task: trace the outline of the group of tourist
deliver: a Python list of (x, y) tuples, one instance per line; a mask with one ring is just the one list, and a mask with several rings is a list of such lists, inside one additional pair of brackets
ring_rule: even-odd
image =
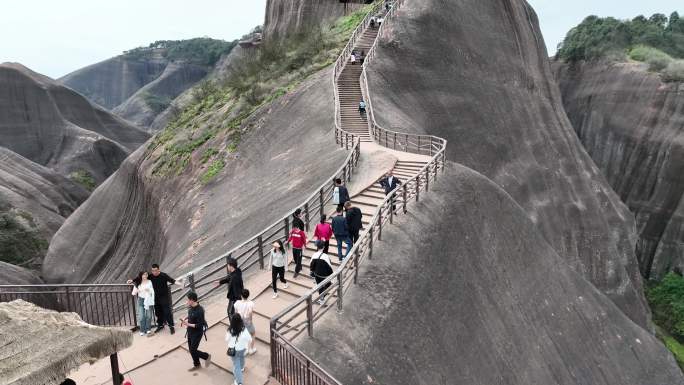
[[(336, 212), (329, 221), (327, 215), (322, 215), (313, 232), (313, 240), (316, 251), (312, 254), (308, 273), (318, 286), (335, 272), (328, 252), (330, 241), (334, 236), (337, 243), (337, 255), (340, 263), (346, 258), (354, 243), (358, 242), (363, 228), (362, 211), (351, 202), (348, 190), (338, 177), (332, 192), (332, 200)], [(253, 320), (254, 302), (249, 299), (251, 293), (244, 286), (242, 272), (236, 259), (228, 258), (226, 277), (215, 281), (215, 286), (227, 285), (227, 312), (230, 324), (226, 333), (227, 353), (233, 361), (234, 385), (242, 384), (246, 356), (256, 353), (255, 342), (256, 332)], [(134, 285), (132, 292), (137, 298), (140, 336), (151, 336), (168, 326), (171, 334), (175, 333), (172, 311), (172, 303), (169, 285), (177, 284), (176, 280), (160, 270), (159, 264), (152, 264), (150, 272), (144, 271), (126, 282)], [(180, 326), (185, 327), (188, 347), (193, 363), (189, 371), (199, 370), (203, 359), (206, 368), (211, 364), (212, 355), (198, 349), (208, 327), (204, 308), (200, 305), (197, 293), (190, 291), (186, 296), (188, 311), (186, 318), (180, 319)], [(292, 258), (295, 264), (293, 279), (297, 278), (303, 269), (302, 260), (308, 240), (301, 210), (297, 209), (292, 215), (292, 228), (285, 243), (292, 247)], [(277, 240), (271, 244), (269, 260), (272, 280), (273, 298), (278, 298), (278, 280), (286, 290), (289, 284), (284, 275), (289, 264), (284, 242)], [(390, 171), (378, 181), (387, 195), (402, 184)], [(319, 288), (318, 304), (325, 305), (326, 290), (331, 286), (330, 282)], [(156, 315), (156, 330), (152, 328), (152, 313)]]

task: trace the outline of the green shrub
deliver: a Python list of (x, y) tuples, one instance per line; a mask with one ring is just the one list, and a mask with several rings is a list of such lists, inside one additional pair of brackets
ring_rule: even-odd
[(18, 265), (23, 265), (35, 259), (42, 258), (47, 250), (48, 242), (41, 237), (40, 233), (37, 229), (25, 227), (15, 216), (8, 212), (0, 213), (0, 261)]
[(69, 178), (75, 182), (79, 184), (89, 191), (93, 191), (96, 187), (96, 183), (93, 176), (89, 172), (85, 170), (78, 170), (69, 174)]
[(684, 60), (673, 60), (662, 72), (663, 80), (667, 82), (684, 82)]
[(201, 181), (203, 184), (207, 184), (215, 178), (225, 166), (225, 161), (222, 159), (216, 159), (210, 164), (205, 173), (201, 176)]
[(672, 273), (668, 273), (659, 283), (651, 285), (646, 289), (646, 295), (651, 307), (653, 314), (653, 321), (675, 337), (680, 340), (684, 340), (684, 278), (678, 274)]
[(684, 370), (684, 345), (683, 345), (660, 327), (656, 325), (656, 334), (657, 336), (673, 354), (680, 368)]
[(168, 108), (171, 104), (172, 100), (167, 96), (162, 96), (153, 94), (149, 92), (145, 92), (142, 96), (143, 100), (148, 107), (156, 113), (160, 113)]
[(201, 161), (202, 164), (205, 164), (209, 159), (218, 154), (218, 150), (217, 150), (213, 148), (210, 148), (206, 149), (202, 156), (200, 161)]
[[(674, 12), (669, 18), (662, 14), (655, 14), (650, 17), (638, 16), (630, 20), (619, 20), (611, 17), (601, 18), (597, 16), (588, 16), (577, 26), (570, 30), (561, 44), (559, 44), (557, 56), (565, 61), (592, 60), (605, 57), (612, 52), (623, 52), (630, 51), (635, 47), (641, 45), (655, 48), (675, 58), (684, 58), (684, 20), (679, 17), (678, 13)], [(633, 59), (646, 62), (646, 59)]]

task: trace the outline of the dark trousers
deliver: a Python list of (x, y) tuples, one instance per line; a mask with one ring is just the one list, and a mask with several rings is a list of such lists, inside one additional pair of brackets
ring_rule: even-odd
[(293, 258), (295, 262), (295, 273), (299, 273), (302, 269), (302, 256), (303, 250), (301, 249), (293, 248)]
[(229, 299), (227, 310), (227, 313), (230, 318), (234, 313), (236, 311), (234, 310), (234, 306), (237, 301), (237, 299)]
[[(325, 290), (326, 290), (331, 286), (331, 282), (329, 282), (325, 285), (320, 287), (318, 291), (320, 293), (318, 294), (323, 294)], [(316, 276), (314, 277), (317, 284), (317, 285), (324, 281), (327, 277), (322, 277)]]
[(173, 315), (171, 308), (171, 303), (170, 299), (160, 298), (155, 297), (155, 304), (154, 308), (158, 327), (163, 327), (166, 322), (170, 327), (174, 327)]
[(282, 283), (287, 283), (287, 282), (284, 276), (285, 276), (285, 268), (284, 266), (280, 267), (272, 266), (272, 285), (273, 291), (277, 293), (277, 282), (279, 276)]
[(325, 240), (324, 243), (323, 252), (326, 254), (328, 254), (329, 244), (330, 244), (330, 240), (328, 239), (329, 240)]
[(358, 241), (359, 237), (360, 229), (350, 229), (350, 236), (352, 243), (353, 244), (354, 244)]
[(187, 339), (188, 337), (188, 347), (193, 361), (193, 365), (196, 367), (200, 366), (200, 359), (206, 360), (209, 356), (208, 353), (198, 350), (203, 334), (195, 332), (188, 332)]

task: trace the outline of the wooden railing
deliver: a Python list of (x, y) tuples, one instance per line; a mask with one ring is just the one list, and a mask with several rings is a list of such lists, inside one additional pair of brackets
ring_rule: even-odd
[[(329, 310), (335, 308), (341, 312), (343, 308), (345, 294), (358, 280), (359, 265), (367, 259), (371, 259), (377, 241), (381, 241), (383, 228), (389, 223), (393, 223), (395, 215), (408, 212), (408, 205), (412, 200), (419, 201), (421, 192), (427, 192), (431, 183), (435, 180), (440, 169), (444, 169), (446, 160), (445, 153), (447, 140), (434, 136), (404, 133), (387, 130), (378, 125), (375, 118), (367, 80), (366, 67), (374, 57), (377, 44), (377, 39), (365, 59), (360, 80), (363, 94), (367, 104), (369, 127), (373, 140), (382, 146), (406, 152), (431, 156), (426, 165), (400, 187), (391, 192), (376, 209), (368, 226), (350, 250), (348, 255), (333, 274), (276, 315), (270, 321), (271, 364), (272, 376), (283, 385), (310, 384), (341, 385), (339, 381), (325, 371), (310, 357), (296, 348), (293, 341), (304, 332), (313, 337), (315, 322), (325, 315)], [(351, 51), (369, 24), (371, 14), (365, 18), (360, 27), (353, 35), (344, 51), (336, 63), (333, 77), (334, 89), (337, 90), (337, 77), (346, 64)], [(404, 1), (396, 0), (387, 14), (378, 34), (379, 38), (384, 27)], [(323, 305), (314, 305), (314, 301), (323, 299)], [(336, 90), (336, 115), (339, 102)], [(338, 139), (337, 131), (344, 132), (340, 127), (335, 133)]]
[(360, 156), (360, 141), (355, 139), (349, 144), (350, 152), (342, 166), (300, 205), (295, 207), (281, 218), (249, 239), (225, 253), (177, 278), (183, 285), (172, 290), (173, 306), (174, 312), (186, 307), (184, 297), (190, 291), (196, 292), (200, 299), (208, 297), (218, 290), (226, 290), (215, 286), (214, 281), (227, 275), (227, 262), (229, 258), (236, 259), (244, 274), (256, 269), (264, 269), (272, 244), (276, 240), (286, 240), (290, 231), (292, 223), (292, 214), (297, 208), (301, 208), (306, 231), (308, 232), (312, 224), (318, 223), (321, 215), (326, 213), (326, 206), (332, 199), (335, 178), (345, 182), (350, 181)]
[(136, 314), (137, 298), (131, 295), (132, 285), (110, 284), (61, 284), (57, 285), (43, 284), (35, 285), (0, 285), (0, 302), (8, 302), (18, 299), (33, 303), (44, 308), (64, 312), (75, 312), (87, 323), (100, 326), (120, 326), (135, 327), (137, 322)]

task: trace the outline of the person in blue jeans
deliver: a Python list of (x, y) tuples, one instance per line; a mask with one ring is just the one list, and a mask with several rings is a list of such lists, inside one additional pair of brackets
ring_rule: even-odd
[(226, 334), (226, 342), (228, 342), (228, 348), (231, 348), (235, 350), (235, 354), (231, 357), (233, 364), (234, 385), (243, 385), (243, 373), (245, 362), (245, 354), (252, 341), (252, 337), (245, 325), (239, 313), (235, 313), (231, 316), (230, 325)]
[[(338, 253), (338, 257), (341, 262), (348, 254), (352, 246), (351, 236), (350, 235), (347, 222), (343, 214), (343, 210), (341, 206), (338, 206), (336, 210), (336, 215), (332, 219), (332, 227), (334, 236), (337, 242)], [(343, 257), (342, 252), (342, 242), (346, 243), (346, 251)]]
[(137, 278), (132, 281), (134, 284), (132, 295), (137, 296), (138, 314), (140, 333), (141, 336), (151, 336), (151, 318), (154, 311), (155, 301), (154, 303), (155, 294), (152, 283), (148, 278), (148, 272), (140, 272), (137, 277)]

